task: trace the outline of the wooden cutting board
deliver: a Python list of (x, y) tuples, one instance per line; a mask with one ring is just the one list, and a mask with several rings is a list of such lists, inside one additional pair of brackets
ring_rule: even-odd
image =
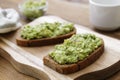
[[(37, 47), (21, 47), (16, 45), (15, 40), (16, 37), (19, 33), (19, 31), (15, 32), (16, 33), (7, 34), (1, 37), (0, 46), (0, 55), (7, 59), (15, 68), (17, 70), (22, 73), (35, 77), (42, 80), (72, 80), (78, 76), (86, 73), (91, 72), (98, 70), (103, 69), (113, 64), (119, 60), (120, 60), (120, 41), (116, 39), (109, 37), (103, 35), (98, 33), (94, 32), (91, 30), (82, 26), (75, 24), (76, 30), (77, 28), (77, 33), (92, 33), (102, 38), (104, 38), (103, 39), (105, 43), (105, 52), (103, 54), (96, 62), (84, 69), (75, 73), (66, 75), (62, 74), (59, 73), (55, 71), (44, 65), (42, 60), (45, 55), (46, 55), (53, 50), (54, 46), (54, 45), (49, 46)], [(58, 21), (62, 22), (66, 21), (58, 17), (54, 16), (45, 16), (40, 18), (39, 18), (29, 24), (32, 25), (38, 24), (42, 22), (51, 22)]]

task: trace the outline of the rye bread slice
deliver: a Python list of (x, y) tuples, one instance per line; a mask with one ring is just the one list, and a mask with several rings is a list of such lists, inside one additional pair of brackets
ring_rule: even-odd
[(64, 74), (68, 74), (76, 72), (88, 66), (94, 62), (103, 54), (104, 50), (104, 41), (100, 47), (99, 47), (94, 51), (86, 58), (83, 60), (73, 64), (69, 64), (61, 65), (56, 62), (48, 55), (43, 58), (43, 61), (45, 65), (60, 73)]
[(61, 43), (65, 40), (64, 39), (71, 37), (73, 34), (76, 34), (76, 30), (74, 27), (74, 30), (72, 32), (62, 35), (52, 38), (44, 38), (40, 39), (28, 40), (24, 39), (19, 35), (17, 36), (16, 41), (17, 45), (22, 46), (28, 47), (33, 46), (40, 46), (51, 45)]

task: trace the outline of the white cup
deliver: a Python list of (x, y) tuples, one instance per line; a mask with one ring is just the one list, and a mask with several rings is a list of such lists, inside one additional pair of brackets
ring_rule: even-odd
[(106, 31), (111, 31), (119, 28), (120, 26), (120, 0), (89, 0), (90, 6), (90, 21), (94, 26), (95, 28)]

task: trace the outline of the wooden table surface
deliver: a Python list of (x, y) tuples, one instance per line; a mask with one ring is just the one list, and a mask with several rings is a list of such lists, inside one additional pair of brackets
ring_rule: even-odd
[[(75, 23), (86, 26), (87, 27), (102, 34), (106, 34), (105, 35), (113, 37), (120, 40), (120, 29), (117, 30), (112, 32), (107, 32), (99, 31), (93, 28), (94, 27), (90, 24), (89, 19), (89, 5), (87, 0), (65, 0), (67, 1), (63, 0), (48, 0), (49, 2), (49, 7), (47, 12), (46, 15), (54, 15), (59, 16), (65, 19), (74, 23)], [(8, 61), (1, 57), (0, 58), (0, 80), (38, 80), (36, 79), (31, 77), (20, 73), (16, 71)], [(20, 0), (0, 0), (0, 7), (5, 8), (13, 8), (17, 10), (18, 12), (18, 4), (22, 1)], [(120, 80), (120, 72), (117, 73), (117, 74), (113, 76), (106, 80)], [(21, 13), (21, 22), (24, 24), (28, 22), (29, 21), (26, 21), (24, 17), (23, 17)]]

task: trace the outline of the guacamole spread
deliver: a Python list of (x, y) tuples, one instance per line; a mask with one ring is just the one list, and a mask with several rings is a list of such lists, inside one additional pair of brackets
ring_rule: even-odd
[(88, 56), (97, 48), (102, 44), (102, 40), (94, 35), (93, 34), (85, 33), (87, 34), (83, 33), (85, 34), (77, 34), (72, 36), (71, 38), (64, 40), (64, 43), (59, 45), (56, 45), (54, 50), (49, 54), (50, 57), (58, 63), (61, 64), (68, 64), (75, 63), (79, 61), (83, 60)]
[(41, 23), (38, 25), (31, 26), (29, 25), (24, 26), (21, 32), (21, 37), (28, 40), (37, 39), (45, 38), (49, 38), (56, 37), (57, 36), (66, 34), (72, 31), (73, 31), (74, 27), (72, 23), (60, 23), (58, 22), (50, 23), (44, 22), (46, 23)]
[(24, 2), (21, 8), (22, 8), (22, 11), (25, 16), (30, 19), (32, 19), (42, 16), (44, 13), (45, 8), (47, 7), (46, 4), (46, 0), (39, 0), (41, 1), (37, 0), (28, 0)]

